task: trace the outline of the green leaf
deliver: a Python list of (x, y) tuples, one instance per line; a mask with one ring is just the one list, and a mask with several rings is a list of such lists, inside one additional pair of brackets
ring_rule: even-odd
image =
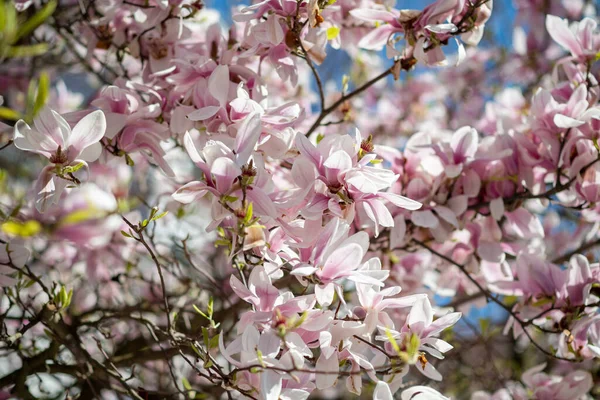
[(129, 166), (134, 166), (135, 164), (132, 158), (127, 154), (125, 154), (126, 164)]
[(198, 357), (202, 358), (203, 356), (203, 355), (200, 351), (196, 346), (195, 344), (191, 344), (191, 347), (198, 356)]
[(132, 236), (126, 232), (122, 230), (121, 229), (121, 233), (124, 237), (131, 238), (132, 238)]
[(158, 215), (153, 216), (151, 219), (151, 221), (155, 221), (161, 218), (162, 218), (168, 214), (168, 211), (166, 211)]
[(263, 367), (265, 367), (265, 365), (262, 352), (257, 348), (256, 349), (257, 359), (259, 364)]
[(47, 3), (34, 15), (26, 21), (20, 25), (17, 31), (16, 36), (17, 40), (22, 37), (29, 34), (35, 30), (39, 26), (45, 22), (54, 12), (57, 6), (56, 0), (52, 0)]
[(208, 315), (212, 320), (213, 313), (213, 309), (214, 301), (212, 297), (210, 297), (208, 302), (207, 311)]
[(227, 195), (229, 196), (223, 196), (222, 199), (227, 203), (232, 203), (238, 200), (238, 197)]
[(210, 318), (202, 311), (195, 305), (193, 305), (194, 310), (202, 316), (210, 320)]
[(244, 224), (247, 225), (249, 224), (253, 217), (253, 204), (254, 203), (250, 202), (247, 208), (246, 213), (244, 220)]
[(409, 359), (413, 359), (417, 354), (420, 345), (420, 341), (419, 337), (415, 334), (411, 334), (409, 341), (407, 345), (407, 351)]
[(66, 303), (65, 307), (67, 307), (71, 304), (73, 293), (73, 289), (70, 289), (68, 293), (67, 299), (67, 303)]
[(43, 54), (47, 52), (48, 46), (46, 43), (40, 43), (38, 44), (31, 45), (13, 46), (8, 48), (6, 52), (6, 57), (11, 58), (25, 58), (38, 56)]
[(12, 121), (16, 121), (22, 118), (22, 116), (19, 112), (6, 107), (0, 107), (0, 119), (10, 120)]
[[(82, 162), (74, 166), (68, 166), (63, 168), (61, 172), (64, 174), (67, 174), (76, 172), (80, 169), (85, 166), (85, 163)], [(37, 113), (34, 111), (34, 116)], [(35, 106), (34, 105), (34, 109), (35, 110)]]
[(25, 108), (26, 107), (25, 115), (25, 119), (27, 123), (32, 123), (33, 119), (33, 111), (35, 102), (36, 92), (37, 87), (38, 83), (37, 79), (32, 79), (29, 83), (27, 91)]
[(60, 292), (59, 291), (59, 296), (61, 308), (66, 308), (68, 301), (68, 295), (66, 291), (64, 286), (62, 286)]
[[(49, 95), (50, 87), (50, 80), (48, 74), (43, 71), (40, 76), (33, 110), (34, 117), (41, 109), (45, 105)], [(78, 165), (78, 169), (85, 165), (82, 163)]]
[(214, 349), (218, 348), (219, 344), (218, 345), (219, 340), (219, 336), (217, 335), (216, 335), (210, 339), (209, 344), (209, 349)]
[(385, 333), (388, 340), (389, 340), (392, 347), (396, 352), (396, 353), (400, 354), (401, 352), (400, 348), (397, 342), (393, 336), (392, 336), (391, 332), (387, 327)]
[(14, 236), (25, 237), (30, 237), (35, 235), (40, 232), (42, 228), (40, 223), (35, 220), (30, 220), (25, 222), (13, 221), (8, 221), (2, 224), (1, 228), (3, 232)]
[(4, 2), (3, 7), (0, 8), (2, 12), (0, 14), (0, 32), (2, 32), (4, 40), (6, 44), (12, 44), (16, 41), (17, 21), (17, 13), (15, 8), (12, 2)]
[(480, 319), (479, 322), (480, 328), (482, 333), (484, 334), (489, 330), (490, 324), (490, 320), (486, 318), (482, 319)]

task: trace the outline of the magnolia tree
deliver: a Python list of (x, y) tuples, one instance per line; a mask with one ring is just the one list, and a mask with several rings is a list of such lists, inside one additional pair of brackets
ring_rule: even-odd
[[(377, 399), (572, 400), (600, 396), (600, 270), (595, 251), (600, 245), (600, 37), (594, 0), (515, 0), (516, 19), (495, 32), (485, 25), (492, 16), (492, 0), (436, 0), (414, 11), (392, 0), (264, 0), (233, 7), (230, 25), (200, 0), (18, 0), (0, 2), (0, 200), (0, 399), (292, 399), (361, 397)], [(510, 2), (496, 0), (496, 12), (504, 13)]]

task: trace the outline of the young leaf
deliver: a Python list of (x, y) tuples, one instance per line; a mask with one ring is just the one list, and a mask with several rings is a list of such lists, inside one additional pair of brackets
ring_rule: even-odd
[(42, 7), (37, 13), (20, 25), (17, 31), (16, 36), (16, 40), (17, 40), (29, 34), (35, 30), (39, 26), (45, 22), (54, 12), (56, 8), (57, 4), (57, 0), (51, 0)]

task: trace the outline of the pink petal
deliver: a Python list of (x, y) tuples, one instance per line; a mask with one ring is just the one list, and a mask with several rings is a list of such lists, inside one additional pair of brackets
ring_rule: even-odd
[(568, 21), (553, 15), (547, 15), (546, 20), (546, 29), (554, 41), (564, 48), (571, 52), (573, 56), (578, 56), (582, 55), (582, 49), (574, 34), (569, 27)]
[[(69, 150), (68, 155), (70, 160), (76, 159), (84, 149), (100, 141), (106, 132), (106, 121), (103, 111), (97, 110), (83, 117), (75, 126), (68, 141), (69, 143)], [(94, 161), (97, 157), (94, 159), (89, 159), (85, 161)], [(97, 152), (92, 155), (101, 155)]]
[(230, 82), (229, 72), (229, 68), (225, 65), (218, 65), (212, 73), (208, 81), (208, 89), (211, 95), (218, 101), (221, 108), (225, 107), (228, 98)]
[(257, 143), (262, 131), (262, 126), (259, 114), (253, 113), (245, 118), (238, 129), (235, 142), (235, 151), (237, 155), (237, 161), (238, 165), (243, 165), (247, 163)]
[(188, 204), (204, 196), (208, 192), (208, 188), (204, 182), (197, 181), (193, 181), (179, 188), (176, 192), (172, 194), (173, 199), (179, 202), (184, 204)]

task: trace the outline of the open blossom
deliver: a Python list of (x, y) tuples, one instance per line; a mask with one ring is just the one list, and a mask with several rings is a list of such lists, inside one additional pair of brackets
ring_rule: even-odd
[[(350, 12), (357, 19), (376, 23), (376, 27), (368, 34), (361, 39), (359, 46), (367, 49), (378, 50), (387, 45), (387, 56), (396, 56), (401, 54), (407, 58), (413, 57), (427, 65), (445, 65), (446, 57), (438, 43), (442, 41), (446, 41), (462, 29), (461, 39), (471, 45), (476, 45), (482, 37), (485, 24), (490, 17), (493, 5), (492, 1), (483, 2), (476, 6), (460, 0), (438, 0), (426, 7), (422, 11), (416, 10), (377, 9), (365, 8), (355, 9)], [(403, 33), (406, 40), (406, 47), (403, 53), (395, 49), (395, 43), (398, 39), (394, 36)], [(465, 29), (454, 24), (464, 21), (462, 17), (468, 13), (474, 14), (473, 24)], [(457, 40), (458, 49), (458, 63), (464, 59), (465, 54), (464, 45)]]
[(380, 261), (376, 258), (371, 259), (363, 264), (362, 260), (368, 249), (368, 235), (362, 231), (348, 237), (349, 225), (338, 219), (333, 219), (329, 224), (325, 226), (312, 247), (300, 250), (300, 262), (293, 268), (292, 275), (305, 278), (313, 276), (318, 280), (318, 284), (315, 288), (315, 293), (318, 303), (326, 305), (331, 304), (336, 290), (341, 294), (342, 288), (339, 283), (342, 278), (348, 279), (353, 281), (383, 286), (383, 281), (388, 275), (388, 271), (381, 271)]
[(348, 136), (330, 136), (322, 139), (316, 147), (302, 135), (297, 135), (296, 144), (302, 156), (293, 171), (299, 184), (307, 183), (311, 189), (308, 210), (317, 214), (309, 217), (314, 218), (328, 208), (338, 216), (352, 220), (355, 212), (362, 214), (373, 223), (376, 237), (380, 226), (391, 228), (394, 224), (392, 216), (385, 204), (389, 203), (394, 206), (410, 210), (415, 210), (421, 207), (420, 203), (395, 193), (385, 192), (398, 178), (392, 171), (368, 165), (377, 158), (372, 152), (373, 147), (368, 138), (363, 140), (358, 130), (354, 141)]
[[(515, 0), (514, 24), (492, 18), (493, 0), (413, 0), (414, 10), (395, 0), (252, 0), (222, 15), (200, 0), (11, 1), (0, 5), (0, 120), (0, 344), (12, 351), (0, 352), (0, 362), (10, 367), (0, 379), (0, 397), (209, 398), (272, 400), (362, 397), (377, 400), (448, 400), (449, 396), (479, 400), (586, 400), (598, 394), (597, 362), (600, 357), (600, 63), (600, 39), (594, 2), (582, 0)], [(20, 162), (21, 149), (49, 159), (31, 192), (35, 163)], [(85, 79), (77, 94), (66, 89), (74, 73)], [(499, 35), (512, 35), (513, 43), (494, 44)]]
[(71, 170), (96, 160), (100, 155), (102, 147), (99, 141), (104, 136), (106, 129), (106, 120), (104, 114), (100, 111), (95, 111), (82, 118), (72, 129), (64, 118), (54, 111), (47, 107), (42, 109), (34, 121), (34, 128), (20, 119), (15, 126), (14, 135), (15, 146), (21, 150), (34, 152), (48, 158), (52, 165), (47, 166), (42, 170), (35, 186), (37, 194), (36, 201), (36, 208), (43, 212), (51, 205), (57, 203), (64, 189), (71, 183), (78, 182), (73, 176)]
[(586, 59), (595, 57), (600, 48), (599, 34), (596, 30), (597, 26), (597, 22), (591, 18), (585, 18), (581, 21), (570, 24), (567, 20), (553, 15), (546, 16), (546, 25), (548, 32), (554, 41), (562, 47), (570, 52), (573, 57)]
[(502, 400), (506, 399), (523, 400), (529, 399), (538, 400), (546, 399), (561, 400), (569, 400), (567, 399), (579, 400), (588, 398), (586, 395), (592, 387), (593, 383), (592, 377), (589, 372), (581, 370), (574, 371), (565, 376), (550, 375), (542, 372), (546, 367), (546, 362), (529, 369), (523, 373), (521, 380), (524, 385), (518, 384), (514, 384), (491, 395), (484, 392), (477, 392), (471, 398), (471, 400)]
[[(441, 380), (442, 376), (432, 364), (426, 359), (425, 352), (436, 358), (440, 359), (444, 358), (443, 354), (449, 351), (453, 348), (450, 344), (439, 338), (439, 334), (444, 330), (455, 324), (461, 318), (461, 313), (450, 313), (441, 317), (434, 321), (433, 318), (433, 311), (430, 301), (426, 297), (418, 300), (412, 307), (405, 324), (399, 332), (385, 327), (379, 328), (382, 341), (389, 335), (402, 346), (406, 346), (406, 344), (415, 340), (418, 344), (417, 348), (419, 352), (415, 353), (409, 363), (414, 364), (416, 369), (428, 378), (435, 380)], [(393, 347), (389, 343), (386, 347), (390, 349)]]

